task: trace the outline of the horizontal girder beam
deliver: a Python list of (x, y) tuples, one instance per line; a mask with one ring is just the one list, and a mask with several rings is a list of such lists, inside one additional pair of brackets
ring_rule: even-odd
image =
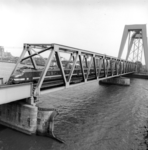
[(32, 97), (32, 87), (33, 89), (32, 83), (26, 83), (22, 84), (8, 85), (4, 85), (0, 86), (0, 97), (1, 95), (0, 101), (0, 105), (3, 104), (8, 103), (19, 100), (30, 98)]

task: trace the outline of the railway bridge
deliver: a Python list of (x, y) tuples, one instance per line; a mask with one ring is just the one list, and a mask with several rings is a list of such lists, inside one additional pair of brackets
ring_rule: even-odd
[[(148, 69), (148, 48), (146, 34), (146, 25), (126, 25), (123, 34), (119, 51), (118, 57), (114, 57), (103, 54), (98, 53), (80, 49), (62, 45), (53, 43), (54, 44), (32, 44), (28, 43), (24, 44), (24, 47), (20, 57), (8, 81), (0, 86), (0, 93), (1, 97), (0, 102), (0, 123), (5, 125), (27, 133), (36, 133), (38, 126), (39, 126), (40, 130), (42, 125), (39, 125), (37, 125), (37, 120), (41, 119), (39, 116), (39, 112), (36, 104), (39, 100), (39, 95), (54, 91), (72, 87), (77, 85), (84, 84), (91, 82), (97, 82), (105, 79), (108, 83), (108, 79), (117, 79), (118, 81), (123, 80), (119, 77), (136, 72), (137, 66), (136, 61), (140, 61), (142, 58), (142, 52), (144, 51), (146, 66)], [(128, 40), (127, 55), (125, 60), (121, 59), (122, 53), (126, 44), (127, 38), (129, 36)], [(129, 62), (130, 55), (134, 58)], [(50, 112), (54, 112), (55, 109), (50, 109)], [(51, 114), (49, 112), (49, 117)]]

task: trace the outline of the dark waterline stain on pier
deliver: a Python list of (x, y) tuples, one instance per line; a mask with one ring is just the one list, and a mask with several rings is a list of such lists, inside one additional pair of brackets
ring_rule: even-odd
[(29, 136), (7, 128), (0, 126), (0, 150), (57, 150), (124, 150), (144, 150), (148, 149), (148, 81), (139, 79), (131, 79), (131, 85), (126, 87), (122, 86), (112, 85), (99, 85), (96, 83), (92, 83), (72, 88), (59, 91), (45, 95), (40, 98), (42, 103), (38, 104), (47, 107), (51, 105), (55, 106), (59, 111), (60, 115), (56, 117), (55, 122), (55, 134), (66, 142), (66, 144), (60, 144), (54, 140), (50, 138), (37, 136)]

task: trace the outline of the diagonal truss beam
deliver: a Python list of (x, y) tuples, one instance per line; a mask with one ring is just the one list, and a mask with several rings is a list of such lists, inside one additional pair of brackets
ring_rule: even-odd
[[(30, 58), (32, 58), (41, 53), (47, 51), (50, 53), (46, 61), (46, 63), (44, 67), (41, 71), (42, 71), (38, 79), (35, 79), (35, 85), (33, 81), (34, 90), (33, 92), (35, 97), (39, 96), (42, 89), (43, 91), (45, 86), (46, 87), (48, 91), (47, 85), (57, 81), (57, 85), (60, 79), (61, 85), (64, 88), (68, 88), (68, 87), (73, 85), (73, 84), (84, 83), (89, 82), (93, 80), (101, 80), (119, 76), (126, 74), (132, 73), (134, 72), (136, 68), (136, 64), (125, 60), (105, 55), (88, 51), (61, 45), (57, 44), (42, 45), (42, 44), (36, 45), (38, 44), (24, 44), (24, 49), (12, 73), (12, 77), (13, 77), (13, 73), (16, 71), (17, 67), (22, 61), (23, 60)], [(61, 52), (70, 54), (71, 56), (71, 60), (73, 57), (73, 64), (72, 68), (67, 67), (67, 63), (65, 63), (66, 65), (64, 66), (63, 62), (60, 56)], [(37, 50), (38, 46), (40, 50), (38, 53), (31, 54), (30, 52), (30, 56), (24, 58), (25, 54), (28, 50), (29, 49), (33, 47), (34, 46)], [(55, 68), (50, 66), (53, 60), (55, 61), (55, 58), (58, 65), (59, 66)], [(74, 83), (76, 78), (79, 82)], [(72, 77), (74, 73), (74, 81)], [(75, 69), (76, 65), (76, 63), (78, 67)], [(46, 82), (44, 82), (45, 77), (46, 78)], [(52, 82), (52, 78), (54, 79)], [(72, 84), (69, 83), (71, 83), (72, 80)], [(50, 89), (52, 89), (51, 86)], [(63, 83), (64, 80), (64, 85)]]
[(37, 85), (35, 90), (34, 94), (36, 97), (39, 96), (40, 92), (40, 89), (44, 79), (45, 79), (45, 74), (46, 76), (47, 70), (48, 70), (50, 65), (55, 53), (54, 49), (52, 49), (49, 56), (47, 61), (45, 67), (42, 72)]

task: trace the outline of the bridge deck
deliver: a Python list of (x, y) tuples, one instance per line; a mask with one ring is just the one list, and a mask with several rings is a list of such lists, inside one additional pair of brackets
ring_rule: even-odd
[(32, 96), (32, 83), (25, 83), (21, 84), (9, 85), (4, 85), (0, 86), (0, 105), (2, 104), (9, 103), (15, 101), (24, 99), (29, 98)]
[(95, 79), (91, 80), (88, 82), (81, 82), (74, 84), (73, 84), (70, 86), (69, 87), (61, 86), (58, 87), (58, 85), (56, 88), (52, 88), (45, 90), (41, 90), (41, 94), (40, 92), (41, 95), (52, 92), (60, 90), (71, 87), (80, 86), (78, 85), (88, 84), (94, 82), (103, 80), (113, 78), (122, 76), (130, 74), (133, 74), (135, 72), (128, 72), (130, 73), (125, 73), (121, 75), (121, 74), (111, 76), (99, 78), (100, 79)]

